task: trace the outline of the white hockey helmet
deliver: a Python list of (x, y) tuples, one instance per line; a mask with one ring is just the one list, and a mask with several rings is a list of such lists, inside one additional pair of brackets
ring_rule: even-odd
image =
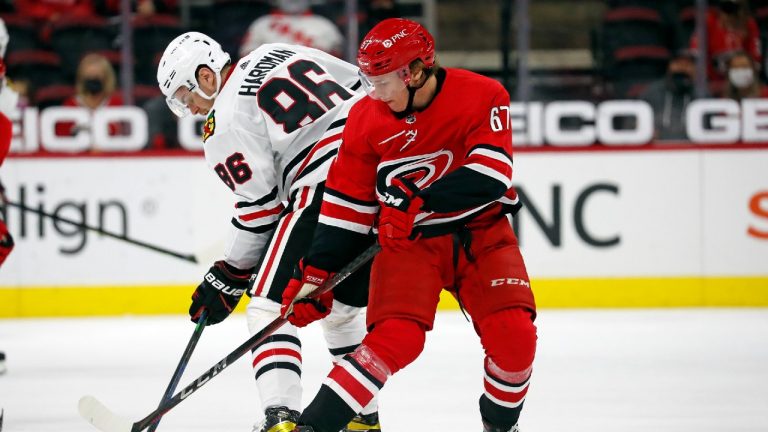
[[(186, 104), (175, 97), (178, 90), (183, 86), (206, 99), (214, 99), (218, 94), (222, 83), (221, 71), (230, 61), (230, 56), (222, 50), (221, 45), (205, 34), (197, 32), (187, 32), (174, 39), (167, 47), (162, 56), (158, 67), (157, 78), (160, 89), (165, 96), (167, 104), (173, 113), (180, 117), (188, 115), (190, 111)], [(217, 74), (216, 89), (213, 95), (206, 95), (199, 87), (196, 77), (196, 72), (200, 66), (207, 66)]]
[(4, 58), (9, 41), (10, 37), (5, 24), (1, 17), (0, 20), (0, 59)]

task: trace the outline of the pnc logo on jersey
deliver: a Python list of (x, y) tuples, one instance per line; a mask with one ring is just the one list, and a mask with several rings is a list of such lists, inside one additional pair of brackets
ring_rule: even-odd
[(208, 138), (214, 134), (215, 130), (215, 110), (212, 110), (203, 125), (203, 133), (202, 137), (204, 143)]
[(386, 39), (382, 42), (385, 48), (390, 48), (399, 40), (404, 38), (408, 35), (407, 34), (406, 30), (402, 30), (387, 39)]

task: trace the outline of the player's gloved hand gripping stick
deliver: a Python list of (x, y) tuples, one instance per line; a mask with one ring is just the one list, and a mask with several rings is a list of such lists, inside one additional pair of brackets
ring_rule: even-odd
[[(81, 416), (92, 424), (98, 429), (105, 432), (137, 432), (142, 431), (158, 420), (169, 411), (200, 388), (212, 378), (220, 373), (232, 363), (259, 344), (281, 326), (286, 323), (287, 319), (280, 316), (254, 335), (184, 388), (144, 418), (136, 422), (132, 422), (115, 414), (93, 396), (85, 396), (80, 399), (78, 409)], [(331, 290), (355, 271), (361, 267), (380, 251), (379, 244), (374, 244), (323, 284), (319, 288), (307, 297), (316, 298)]]

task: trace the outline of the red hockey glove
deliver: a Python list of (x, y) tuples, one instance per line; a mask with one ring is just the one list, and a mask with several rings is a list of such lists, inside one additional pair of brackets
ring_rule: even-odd
[(0, 265), (2, 265), (14, 247), (14, 242), (12, 237), (7, 228), (7, 226), (4, 221), (0, 218)]
[(333, 292), (329, 291), (317, 297), (307, 298), (313, 291), (332, 277), (333, 273), (307, 265), (301, 260), (295, 269), (294, 274), (284, 290), (282, 295), (281, 316), (288, 319), (294, 326), (303, 327), (327, 316), (331, 312), (333, 300)]
[(379, 215), (378, 232), (379, 243), (383, 247), (397, 250), (406, 247), (415, 239), (411, 238), (415, 219), (423, 204), (423, 200), (417, 196), (419, 189), (414, 183), (407, 179), (395, 178), (385, 192), (385, 198)]
[(193, 294), (189, 313), (192, 321), (196, 323), (205, 308), (209, 311), (207, 325), (217, 324), (227, 318), (236, 307), (244, 293), (248, 290), (251, 271), (238, 269), (222, 261), (216, 261), (206, 274), (203, 281), (197, 288)]

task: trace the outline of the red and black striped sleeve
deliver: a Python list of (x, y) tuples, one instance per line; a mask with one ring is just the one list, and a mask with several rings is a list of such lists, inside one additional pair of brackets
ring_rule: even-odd
[(362, 134), (357, 134), (354, 125), (364, 121), (358, 121), (348, 121), (338, 155), (329, 171), (320, 214), (311, 249), (305, 261), (311, 265), (331, 271), (337, 271), (357, 255), (372, 242), (372, 228), (379, 210), (379, 206), (376, 196), (376, 168), (380, 157), (373, 152)]
[(445, 213), (465, 210), (495, 201), (502, 197), (512, 187), (512, 137), (509, 125), (509, 97), (506, 91), (499, 85), (493, 87), (492, 97), (482, 98), (488, 101), (477, 106), (474, 116), (474, 123), (464, 142), (466, 150), (465, 159), (462, 166), (432, 184), (418, 194), (425, 201), (424, 210)]

